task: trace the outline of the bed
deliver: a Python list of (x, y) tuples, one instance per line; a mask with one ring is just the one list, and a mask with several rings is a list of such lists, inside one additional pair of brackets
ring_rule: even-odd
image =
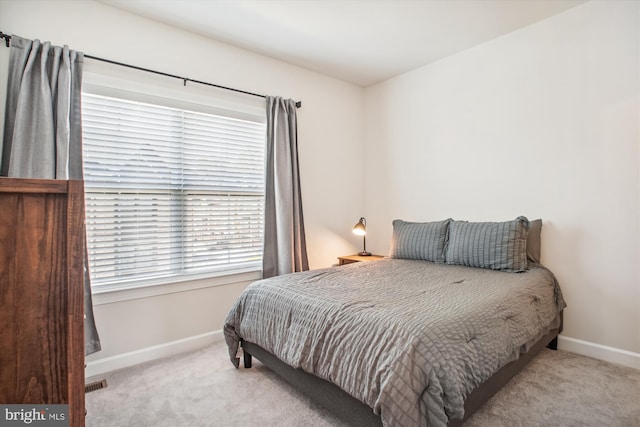
[(558, 283), (551, 272), (526, 255), (530, 224), (526, 218), (520, 217), (513, 221), (498, 223), (473, 223), (449, 220), (427, 223), (395, 222), (390, 256), (382, 260), (297, 273), (261, 280), (250, 285), (237, 300), (226, 319), (224, 331), (231, 361), (237, 368), (243, 358), (245, 367), (250, 367), (252, 355), (353, 425), (430, 426), (458, 425), (467, 418), (545, 346), (553, 346), (562, 324), (562, 311), (565, 305)]

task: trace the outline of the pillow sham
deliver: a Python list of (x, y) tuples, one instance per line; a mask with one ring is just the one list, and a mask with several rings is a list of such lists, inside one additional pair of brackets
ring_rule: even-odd
[(537, 219), (529, 222), (529, 228), (527, 236), (527, 241), (526, 245), (527, 249), (527, 257), (529, 261), (536, 263), (540, 263), (541, 251), (541, 229), (543, 224), (541, 219)]
[(445, 262), (444, 252), (448, 229), (451, 219), (435, 222), (426, 222), (422, 223), (405, 221), (397, 219), (393, 221), (393, 231), (390, 254), (390, 258), (394, 258), (420, 260), (424, 260), (439, 263)]
[(447, 244), (445, 262), (451, 264), (513, 272), (521, 272), (527, 270), (527, 258), (526, 245), (529, 222), (527, 218), (521, 216), (512, 221), (502, 222), (480, 222), (452, 221), (449, 225), (449, 239)]

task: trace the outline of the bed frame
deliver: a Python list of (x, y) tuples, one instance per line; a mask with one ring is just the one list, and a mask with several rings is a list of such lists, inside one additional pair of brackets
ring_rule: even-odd
[[(382, 426), (381, 418), (373, 412), (372, 408), (353, 397), (334, 384), (299, 369), (294, 368), (286, 364), (273, 355), (256, 344), (246, 341), (241, 341), (244, 355), (244, 368), (251, 368), (253, 356), (296, 388), (352, 426), (357, 427), (365, 427)], [(465, 414), (463, 420), (457, 419), (449, 420), (448, 427), (457, 427), (461, 425), (486, 402), (502, 388), (508, 381), (525, 367), (540, 351), (546, 347), (557, 351), (557, 337), (562, 331), (562, 311), (560, 316), (560, 326), (552, 330), (537, 341), (527, 353), (521, 354), (518, 359), (507, 364), (474, 390), (467, 397), (464, 404)]]

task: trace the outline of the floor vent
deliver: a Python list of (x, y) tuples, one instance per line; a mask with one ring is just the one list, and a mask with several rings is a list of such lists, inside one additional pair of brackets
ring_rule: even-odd
[(102, 380), (90, 383), (85, 385), (85, 393), (87, 393), (105, 388), (107, 387), (107, 383), (106, 379), (102, 379)]

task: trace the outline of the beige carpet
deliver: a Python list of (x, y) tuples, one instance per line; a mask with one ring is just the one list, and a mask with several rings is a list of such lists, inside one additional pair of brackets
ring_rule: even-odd
[[(171, 426), (230, 426), (343, 426), (344, 424), (330, 413), (307, 399), (258, 362), (254, 363), (254, 368), (237, 370), (229, 363), (224, 343), (216, 343), (207, 349), (107, 374), (108, 388), (86, 394), (87, 427), (116, 426)], [(466, 423), (464, 427), (571, 426), (609, 426), (632, 427), (640, 426), (640, 371), (564, 352), (545, 349), (532, 363), (486, 404)]]

